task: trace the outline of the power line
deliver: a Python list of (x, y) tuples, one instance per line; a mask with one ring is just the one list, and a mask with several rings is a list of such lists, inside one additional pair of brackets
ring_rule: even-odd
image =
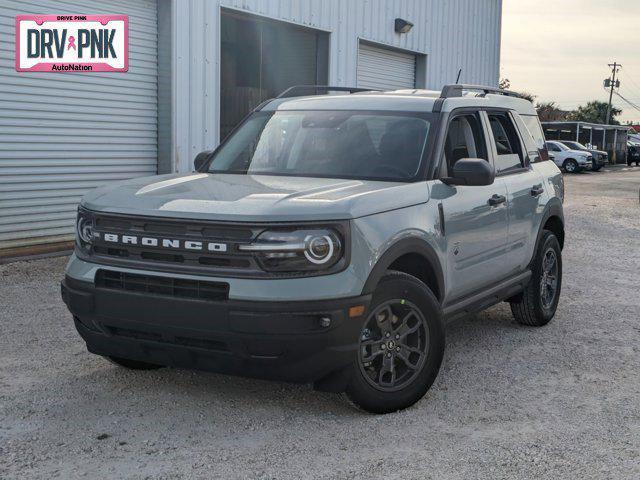
[[(636, 95), (640, 95), (640, 92), (634, 88), (629, 87), (628, 83), (625, 83), (625, 89), (629, 90), (633, 95), (635, 97)], [(626, 71), (623, 77), (625, 82), (630, 81), (633, 85), (637, 86), (637, 85), (632, 79), (631, 81), (631, 77), (627, 76), (627, 75)]]
[(628, 104), (635, 109), (640, 112), (640, 106), (637, 105), (626, 98), (617, 91), (615, 92), (613, 92)]
[(640, 85), (637, 84), (630, 75), (626, 74), (628, 73), (626, 71), (624, 74), (624, 79), (630, 81), (634, 86), (640, 90)]

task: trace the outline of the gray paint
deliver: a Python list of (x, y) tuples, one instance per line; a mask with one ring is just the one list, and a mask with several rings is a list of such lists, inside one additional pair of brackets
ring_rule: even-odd
[[(442, 304), (446, 305), (514, 275), (525, 274), (534, 253), (536, 238), (541, 226), (546, 208), (563, 197), (562, 175), (553, 163), (547, 161), (531, 165), (521, 171), (497, 177), (490, 186), (447, 186), (439, 180), (403, 183), (259, 175), (245, 175), (196, 173), (130, 180), (119, 185), (96, 190), (83, 199), (83, 207), (102, 212), (216, 221), (289, 222), (351, 220), (351, 259), (346, 269), (336, 274), (299, 279), (244, 279), (210, 276), (211, 280), (229, 282), (231, 299), (281, 301), (330, 299), (357, 296), (362, 292), (369, 276), (384, 254), (404, 239), (418, 239), (433, 251), (443, 269), (444, 285)], [(529, 101), (496, 95), (484, 97), (467, 96), (455, 99), (455, 105), (469, 107), (510, 105), (523, 114), (532, 114), (533, 106)], [(93, 281), (98, 265), (80, 260), (74, 256), (68, 265), (67, 274), (80, 280)], [(362, 108), (382, 108), (399, 95), (362, 95)], [(433, 97), (413, 95), (414, 104), (433, 105)], [(489, 205), (488, 199), (496, 194), (506, 196), (506, 203), (495, 206)], [(300, 104), (301, 99), (278, 102), (278, 108)], [(538, 198), (531, 195), (532, 186), (543, 185), (543, 192)], [(438, 204), (443, 206), (445, 229), (443, 236)], [(322, 97), (315, 102), (332, 105), (336, 98)], [(493, 144), (489, 149), (489, 161), (493, 162), (497, 153)], [(115, 270), (136, 272), (132, 269), (109, 266)], [(181, 278), (203, 278), (190, 275), (176, 275)], [(159, 270), (156, 275), (168, 275)]]
[(190, 173), (135, 179), (121, 183), (116, 187), (108, 186), (94, 190), (83, 198), (82, 205), (91, 210), (105, 212), (132, 214), (149, 214), (160, 217), (249, 222), (282, 221), (330, 220), (355, 218), (426, 202), (428, 198), (427, 189), (423, 183), (400, 183), (371, 181), (261, 175)]

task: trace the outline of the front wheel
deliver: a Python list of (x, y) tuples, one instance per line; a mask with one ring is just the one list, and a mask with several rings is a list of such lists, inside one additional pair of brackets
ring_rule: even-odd
[(602, 165), (600, 165), (592, 167), (592, 171), (596, 172), (600, 170), (602, 167)]
[(560, 245), (556, 237), (551, 231), (545, 230), (542, 237), (532, 265), (532, 276), (528, 285), (520, 296), (510, 301), (511, 310), (516, 321), (521, 324), (531, 326), (543, 326), (550, 322), (556, 311), (560, 295), (562, 279), (562, 262)]
[(347, 398), (357, 407), (371, 413), (388, 413), (410, 407), (424, 396), (436, 378), (444, 354), (445, 338), (439, 303), (428, 287), (415, 277), (401, 272), (390, 271), (383, 277), (375, 291), (369, 311), (361, 332), (357, 357), (354, 362), (351, 380), (346, 391)]
[(573, 159), (568, 159), (564, 162), (563, 166), (564, 170), (568, 173), (574, 173), (578, 172), (579, 168), (578, 163)]

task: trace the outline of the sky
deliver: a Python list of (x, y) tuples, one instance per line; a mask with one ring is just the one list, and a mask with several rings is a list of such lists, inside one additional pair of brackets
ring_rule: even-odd
[(512, 90), (529, 92), (537, 96), (536, 101), (554, 101), (564, 109), (571, 110), (591, 100), (608, 101), (608, 95), (603, 86), (603, 80), (611, 75), (611, 68), (607, 65), (616, 61), (622, 64), (619, 74), (621, 85), (618, 93), (637, 105), (638, 109), (632, 107), (614, 94), (614, 105), (624, 111), (618, 119), (624, 122), (629, 120), (640, 124), (640, 0), (503, 0), (503, 13), (500, 78), (509, 78)]

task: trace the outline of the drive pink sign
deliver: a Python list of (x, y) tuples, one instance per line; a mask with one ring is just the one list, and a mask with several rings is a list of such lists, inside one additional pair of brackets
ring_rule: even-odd
[(115, 71), (124, 72), (128, 70), (128, 15), (17, 15), (15, 22), (16, 39), (15, 66), (17, 71), (37, 71), (41, 72), (76, 71), (82, 72), (93, 71)]

